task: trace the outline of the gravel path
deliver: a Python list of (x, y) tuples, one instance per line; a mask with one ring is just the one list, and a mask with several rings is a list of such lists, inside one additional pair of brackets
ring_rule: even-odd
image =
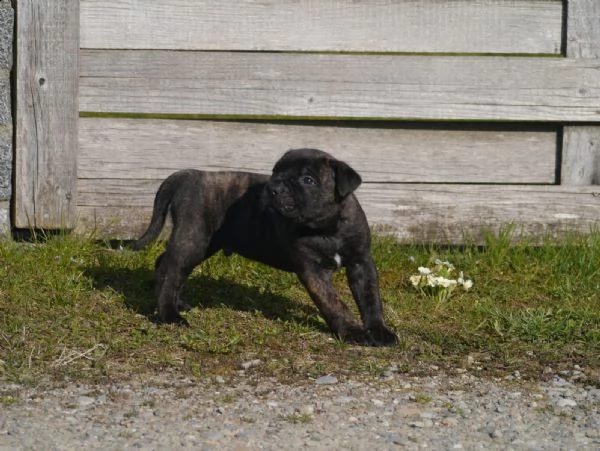
[(429, 377), (413, 377), (391, 368), (380, 377), (371, 381), (340, 380), (330, 375), (298, 385), (283, 385), (271, 380), (255, 380), (250, 369), (230, 380), (220, 377), (205, 381), (177, 380), (167, 382), (165, 376), (145, 378), (136, 382), (97, 386), (67, 385), (59, 388), (31, 389), (13, 385), (0, 385), (0, 450), (61, 450), (84, 449), (120, 450), (124, 449), (161, 450), (181, 449), (214, 450), (346, 449), (353, 450), (429, 449), (436, 450), (464, 449), (509, 450), (600, 450), (600, 389), (582, 383), (586, 371), (576, 366), (573, 370), (551, 375), (551, 379), (542, 383), (523, 383), (517, 374), (501, 380), (481, 379), (460, 368), (450, 376), (434, 369)]

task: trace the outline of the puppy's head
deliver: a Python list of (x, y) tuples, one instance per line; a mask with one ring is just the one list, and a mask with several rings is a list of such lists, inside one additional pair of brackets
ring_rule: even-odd
[(265, 203), (281, 215), (297, 224), (312, 228), (317, 228), (325, 226), (338, 217), (343, 199), (354, 191), (361, 184), (361, 179), (358, 173), (347, 164), (320, 150), (303, 148), (291, 150), (285, 153), (275, 164), (272, 175), (266, 186), (264, 196)]

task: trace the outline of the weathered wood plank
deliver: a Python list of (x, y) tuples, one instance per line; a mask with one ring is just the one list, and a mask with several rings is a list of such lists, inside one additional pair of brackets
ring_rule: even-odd
[(393, 1), (371, 0), (356, 2), (345, 0), (266, 0), (258, 2), (243, 0), (170, 0), (146, 0), (142, 2), (125, 2), (121, 0), (84, 0), (81, 5), (82, 48), (144, 49), (320, 51), (446, 52), (463, 53), (541, 53), (556, 54), (560, 52), (562, 13), (562, 3), (556, 0), (488, 0), (484, 2), (462, 1)]
[(83, 51), (81, 56), (80, 111), (88, 112), (154, 113), (241, 116), (383, 118), (463, 120), (600, 121), (600, 72), (596, 61), (587, 59), (418, 56), (335, 55), (260, 53), (132, 51)]
[(10, 206), (9, 202), (4, 200), (0, 200), (0, 238), (8, 236), (10, 233), (10, 229), (11, 225), (10, 220)]
[(567, 23), (567, 37), (566, 41), (567, 47), (567, 56), (571, 58), (600, 58), (600, 2), (597, 0), (568, 0)]
[(600, 127), (588, 126), (568, 126), (564, 128), (563, 139), (563, 154), (561, 176), (561, 184), (566, 185), (600, 185)]
[(338, 158), (351, 162), (366, 181), (390, 182), (489, 183), (556, 183), (556, 134), (554, 130), (542, 131), (511, 130), (502, 128), (483, 130), (410, 128), (399, 126), (361, 127), (235, 122), (102, 118), (80, 118), (80, 148), (78, 174), (80, 178), (162, 179), (180, 168), (193, 167), (211, 170), (245, 170), (269, 173), (276, 159), (286, 150), (293, 147), (314, 147), (328, 150)]
[[(572, 185), (585, 185), (600, 184), (600, 126), (565, 126), (563, 136), (563, 161), (561, 183)], [(568, 5), (567, 44), (567, 57), (572, 58), (595, 58), (597, 65), (600, 57), (600, 2), (596, 0), (569, 0)]]
[(589, 233), (592, 228), (597, 226), (600, 215), (600, 191), (597, 187), (529, 186), (459, 185), (409, 185), (375, 184), (368, 185), (357, 194), (371, 223), (389, 227), (397, 236), (412, 241), (462, 243), (467, 236), (479, 242), (483, 237), (482, 232), (486, 230), (496, 231), (512, 222), (517, 233), (538, 238), (546, 234), (558, 234), (570, 232)]
[[(467, 235), (476, 240), (481, 239), (483, 230), (495, 230), (511, 222), (515, 224), (518, 232), (528, 235), (540, 236), (546, 233), (587, 232), (598, 223), (600, 215), (600, 190), (596, 187), (456, 185), (410, 184), (363, 184), (358, 191), (358, 196), (371, 224), (384, 226), (401, 238), (413, 241), (461, 243)], [(153, 197), (160, 181), (126, 180), (79, 180), (80, 199), (78, 231), (82, 233), (94, 230), (101, 236), (110, 236), (128, 239), (138, 237), (146, 226), (150, 216)]]
[(76, 170), (78, 103), (79, 0), (19, 0), (17, 4), (16, 74), (15, 169), (15, 227), (56, 228), (71, 228), (75, 222), (76, 194)]

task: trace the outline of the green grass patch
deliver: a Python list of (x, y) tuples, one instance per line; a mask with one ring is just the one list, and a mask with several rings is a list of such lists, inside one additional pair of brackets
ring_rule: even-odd
[[(379, 271), (385, 317), (402, 338), (399, 347), (384, 349), (351, 346), (332, 340), (325, 323), (294, 276), (239, 257), (215, 256), (197, 268), (188, 281), (182, 297), (195, 308), (185, 314), (192, 327), (158, 326), (154, 323), (153, 265), (162, 248), (160, 243), (143, 252), (113, 250), (107, 244), (65, 234), (29, 244), (0, 238), (0, 379), (24, 383), (44, 380), (110, 380), (131, 378), (141, 373), (168, 372), (200, 377), (236, 375), (242, 362), (259, 359), (261, 363), (245, 371), (289, 381), (305, 380), (331, 373), (341, 377), (378, 376), (392, 365), (400, 371), (413, 371), (433, 365), (463, 367), (483, 375), (502, 375), (517, 370), (525, 377), (542, 377), (544, 367), (567, 368), (577, 363), (597, 376), (600, 359), (600, 233), (544, 241), (540, 246), (515, 239), (508, 227), (503, 233), (487, 236), (485, 246), (440, 247), (402, 244), (389, 237), (375, 237), (373, 251)], [(437, 259), (450, 262), (475, 284), (467, 291), (457, 289), (443, 302), (414, 288), (409, 279), (420, 266), (429, 266)], [(342, 297), (356, 310), (342, 272), (334, 277)]]

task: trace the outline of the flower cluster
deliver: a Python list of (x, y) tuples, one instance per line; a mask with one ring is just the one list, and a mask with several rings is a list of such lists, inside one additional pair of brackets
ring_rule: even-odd
[(414, 287), (418, 289), (425, 295), (429, 295), (435, 298), (440, 302), (448, 300), (456, 287), (462, 287), (465, 291), (470, 289), (474, 283), (469, 279), (465, 279), (462, 271), (460, 271), (457, 278), (451, 278), (456, 268), (449, 262), (436, 259), (433, 268), (422, 267), (418, 267), (418, 274), (410, 276), (410, 281)]

